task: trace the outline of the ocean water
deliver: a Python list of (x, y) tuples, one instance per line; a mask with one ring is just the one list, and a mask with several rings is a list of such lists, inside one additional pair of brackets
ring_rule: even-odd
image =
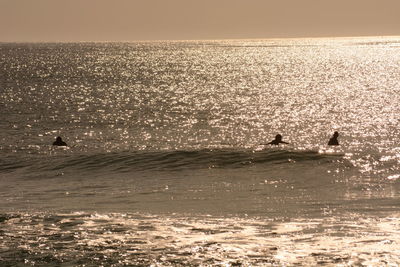
[[(1, 43), (0, 51), (0, 266), (281, 266), (304, 265), (353, 266), (399, 266), (400, 257), (400, 37), (376, 37), (368, 38), (241, 40), (114, 43)], [(279, 132), (289, 144), (276, 146), (265, 145)], [(327, 143), (334, 131), (339, 131), (339, 147), (328, 147)], [(60, 135), (69, 146), (63, 148), (50, 145)]]

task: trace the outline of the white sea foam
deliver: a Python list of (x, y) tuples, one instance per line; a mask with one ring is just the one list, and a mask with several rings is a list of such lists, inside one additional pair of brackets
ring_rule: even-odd
[(345, 266), (358, 265), (379, 266), (383, 265), (398, 266), (400, 254), (400, 232), (398, 228), (399, 217), (386, 217), (376, 218), (364, 217), (360, 214), (346, 214), (342, 217), (334, 216), (316, 219), (295, 219), (287, 222), (265, 218), (254, 218), (195, 216), (186, 217), (178, 216), (163, 216), (107, 213), (109, 214), (88, 214), (80, 213), (55, 215), (43, 214), (15, 214), (3, 220), (4, 235), (0, 255), (4, 262), (19, 262), (12, 255), (37, 255), (29, 259), (32, 264), (54, 264), (58, 263), (75, 264), (84, 259), (84, 264), (95, 265), (109, 264), (113, 266), (119, 266), (137, 264), (167, 266), (205, 265), (218, 266), (223, 265), (230, 266), (243, 265), (247, 266), (284, 265), (319, 265), (323, 264)]

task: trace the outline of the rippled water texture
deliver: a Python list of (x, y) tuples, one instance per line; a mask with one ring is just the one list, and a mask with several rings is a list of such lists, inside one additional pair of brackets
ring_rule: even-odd
[[(400, 120), (400, 37), (369, 38), (200, 41), (119, 43), (0, 44), (0, 261), (7, 266), (99, 266), (150, 265), (158, 266), (322, 265), (399, 265)], [(290, 144), (272, 148), (266, 145), (278, 132)], [(330, 148), (325, 145), (335, 130), (339, 132), (340, 147)], [(68, 148), (55, 148), (50, 145), (59, 134), (69, 144)]]
[(146, 149), (179, 149), (231, 146), (251, 146), (269, 140), (279, 131), (286, 139), (297, 146), (323, 145), (333, 129), (341, 130), (343, 143), (347, 146), (369, 145), (381, 149), (389, 150), (398, 139), (399, 89), (399, 39), (323, 39), (323, 40), (182, 42), (93, 44), (1, 44), (0, 49), (2, 74), (1, 85), (2, 124), (7, 131), (2, 131), (3, 149), (12, 149), (47, 143), (57, 134), (65, 136), (70, 144), (86, 150)]

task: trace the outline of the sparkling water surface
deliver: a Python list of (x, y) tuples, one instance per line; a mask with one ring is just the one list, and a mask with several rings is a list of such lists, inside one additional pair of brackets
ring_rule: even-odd
[[(400, 263), (399, 227), (400, 129), (399, 125), (400, 71), (400, 37), (321, 39), (193, 41), (120, 43), (58, 43), (0, 44), (0, 225), (0, 261), (6, 266), (123, 266), (127, 265), (200, 266), (329, 265), (396, 265)], [(272, 147), (266, 145), (278, 132), (291, 144)], [(338, 131), (341, 146), (332, 148), (325, 145), (334, 131)], [(56, 136), (62, 136), (70, 147), (58, 148), (50, 146)]]

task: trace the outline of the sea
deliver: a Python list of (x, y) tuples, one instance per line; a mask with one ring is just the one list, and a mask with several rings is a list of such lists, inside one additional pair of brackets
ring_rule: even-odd
[[(344, 38), (183, 41), (49, 43), (0, 43), (0, 266), (114, 266), (400, 266), (400, 37)], [(340, 146), (327, 146), (328, 140), (337, 130)], [(288, 144), (267, 145), (279, 133)], [(52, 145), (58, 135), (69, 145), (61, 148)]]

